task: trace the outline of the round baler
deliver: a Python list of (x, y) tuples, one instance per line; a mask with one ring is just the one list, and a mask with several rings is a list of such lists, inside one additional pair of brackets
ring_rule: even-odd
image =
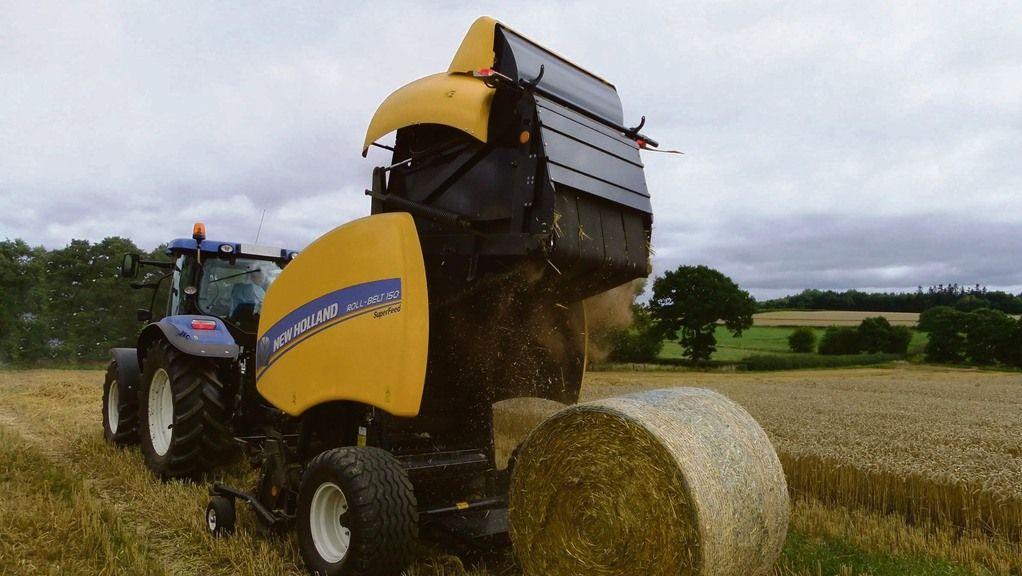
[[(225, 407), (247, 406), (244, 432), (227, 416), (234, 437), (259, 465), (259, 482), (252, 491), (214, 484), (204, 523), (219, 537), (234, 531), (236, 500), (248, 502), (266, 526), (295, 528), (306, 565), (320, 575), (397, 575), (412, 561), (420, 533), (486, 546), (508, 543), (508, 494), (513, 467), (497, 469), (493, 437), (493, 403), (512, 398), (531, 397), (576, 404), (586, 365), (586, 298), (649, 274), (652, 211), (639, 150), (657, 143), (626, 124), (616, 87), (488, 17), (473, 23), (447, 71), (412, 82), (386, 98), (370, 123), (362, 154), (375, 145), (391, 152), (388, 164), (372, 170), (371, 215), (329, 231), (296, 256), (292, 252), (262, 301), (255, 338), (240, 344), (233, 356), (208, 360), (233, 395)], [(158, 399), (125, 410), (119, 422), (134, 423), (138, 406), (159, 405)], [(147, 357), (134, 369), (156, 374), (160, 368)], [(174, 430), (184, 417), (174, 410), (167, 429)], [(378, 140), (395, 132), (393, 146)], [(118, 443), (124, 435), (117, 431), (107, 436)]]

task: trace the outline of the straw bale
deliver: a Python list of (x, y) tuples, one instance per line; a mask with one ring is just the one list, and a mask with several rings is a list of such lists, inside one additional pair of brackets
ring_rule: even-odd
[(782, 549), (788, 524), (789, 502), (783, 470), (765, 433), (744, 409), (716, 392), (701, 389), (679, 388), (644, 392), (572, 406), (553, 415), (528, 436), (519, 451), (512, 478), (510, 497), (511, 536), (516, 554), (527, 576), (659, 576), (663, 575), (750, 576), (768, 574)]

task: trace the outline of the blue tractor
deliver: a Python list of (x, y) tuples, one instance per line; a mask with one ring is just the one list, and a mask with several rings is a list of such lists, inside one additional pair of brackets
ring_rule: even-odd
[[(133, 288), (154, 290), (149, 309), (138, 310), (139, 320), (147, 323), (138, 336), (136, 348), (114, 348), (104, 384), (104, 431), (106, 440), (119, 445), (139, 444), (147, 466), (162, 478), (197, 477), (224, 461), (233, 446), (232, 439), (257, 430), (274, 420), (280, 412), (265, 402), (256, 391), (253, 366), (259, 316), (266, 289), (297, 253), (291, 250), (205, 239), (205, 226), (196, 223), (192, 237), (172, 240), (165, 251), (172, 261), (143, 260), (136, 254), (125, 255), (120, 275), (135, 279), (143, 266), (165, 271), (148, 281), (132, 283)], [(162, 318), (153, 322), (157, 294), (166, 279), (170, 281), (169, 297)]]

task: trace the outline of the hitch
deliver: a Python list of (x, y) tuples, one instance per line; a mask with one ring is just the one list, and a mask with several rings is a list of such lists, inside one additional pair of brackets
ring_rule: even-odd
[(239, 499), (248, 503), (259, 517), (270, 527), (275, 527), (289, 521), (293, 520), (293, 517), (269, 509), (259, 502), (255, 495), (248, 492), (221, 484), (216, 483), (210, 488), (209, 493), (211, 497), (221, 496), (229, 499), (233, 501)]

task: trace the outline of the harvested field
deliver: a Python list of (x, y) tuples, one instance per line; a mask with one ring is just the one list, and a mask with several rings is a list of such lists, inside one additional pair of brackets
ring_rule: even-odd
[[(779, 450), (795, 497), (789, 541), (773, 574), (781, 576), (933, 574), (942, 575), (989, 574), (1011, 576), (1022, 574), (1022, 547), (1010, 539), (1011, 511), (1022, 491), (1022, 374), (908, 367), (897, 369), (868, 369), (766, 374), (676, 373), (591, 373), (584, 391), (585, 398), (613, 396), (632, 391), (683, 385), (713, 388), (743, 405), (760, 421)], [(205, 485), (157, 482), (144, 468), (137, 450), (115, 450), (102, 441), (99, 417), (101, 371), (0, 371), (0, 574), (302, 574), (293, 538), (258, 534), (252, 513), (241, 508), (238, 535), (227, 542), (207, 538), (200, 516), (207, 499)], [(409, 576), (518, 576), (506, 553), (460, 559), (427, 546)], [(502, 404), (497, 410), (498, 441), (505, 454), (553, 404), (526, 399)], [(247, 483), (242, 466), (219, 474), (233, 482)], [(963, 509), (966, 502), (992, 503), (973, 512)], [(973, 499), (956, 502), (956, 493)]]
[[(985, 534), (1017, 544), (1022, 538), (1022, 374), (907, 367), (891, 369), (866, 369), (764, 374), (733, 374), (686, 372), (590, 373), (583, 393), (586, 399), (614, 396), (643, 389), (679, 386), (706, 387), (720, 392), (747, 408), (766, 430), (779, 453), (793, 495), (825, 503), (901, 516), (908, 523)], [(527, 415), (522, 411), (517, 419), (516, 435), (527, 433), (530, 419), (539, 421), (543, 414)], [(506, 448), (516, 444), (516, 436), (498, 436), (498, 447)], [(1022, 552), (1008, 563), (1022, 571)]]
[(854, 311), (783, 311), (763, 312), (754, 315), (754, 326), (778, 326), (791, 327), (802, 326), (817, 327), (840, 326), (857, 326), (865, 318), (881, 316), (887, 319), (893, 325), (914, 326), (918, 323), (919, 313)]

